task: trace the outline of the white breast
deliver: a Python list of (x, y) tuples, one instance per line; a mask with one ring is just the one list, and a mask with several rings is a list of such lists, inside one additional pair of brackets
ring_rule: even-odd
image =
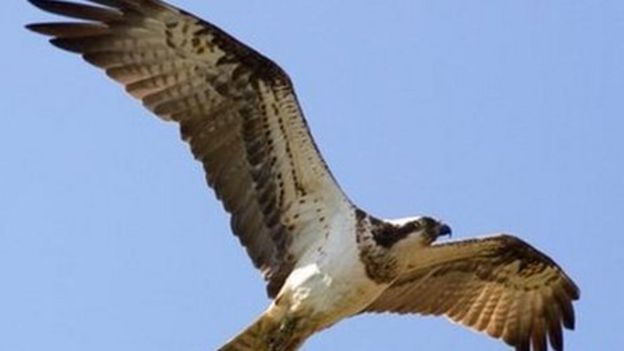
[(341, 218), (331, 223), (332, 230), (326, 238), (322, 236), (311, 246), (288, 278), (280, 295), (285, 294), (289, 295), (291, 303), (291, 312), (302, 311), (314, 315), (313, 319), (319, 324), (319, 329), (327, 327), (341, 319), (356, 313), (373, 301), (386, 287), (375, 283), (367, 277), (364, 266), (359, 257), (359, 251), (356, 243), (355, 218)]

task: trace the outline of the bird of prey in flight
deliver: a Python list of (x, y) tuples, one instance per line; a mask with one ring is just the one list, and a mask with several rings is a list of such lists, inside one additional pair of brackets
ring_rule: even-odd
[(28, 0), (44, 11), (78, 19), (74, 21), (29, 24), (28, 29), (51, 37), (51, 43), (65, 50), (78, 53), (88, 62), (103, 69), (109, 77), (125, 86), (126, 91), (160, 118), (177, 123), (195, 158), (203, 164), (208, 182), (231, 217), (231, 228), (267, 282), (270, 305), (254, 322), (219, 349), (226, 351), (285, 351), (298, 349), (308, 337), (348, 317), (369, 312), (390, 312), (402, 314), (441, 315), (465, 326), (502, 340), (519, 351), (563, 350), (562, 327), (573, 329), (575, 320), (572, 302), (579, 298), (579, 288), (552, 259), (517, 237), (505, 234), (469, 240), (436, 243), (437, 238), (451, 233), (450, 227), (437, 219), (425, 216), (393, 220), (380, 219), (362, 210), (341, 190), (314, 143), (289, 77), (278, 65), (210, 23), (160, 0), (89, 0), (93, 5), (51, 0)]

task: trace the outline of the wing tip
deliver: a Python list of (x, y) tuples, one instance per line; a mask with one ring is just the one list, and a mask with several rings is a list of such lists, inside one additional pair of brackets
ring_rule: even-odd
[(570, 279), (569, 280), (570, 283), (568, 291), (570, 294), (570, 298), (574, 301), (579, 300), (581, 296), (581, 292), (579, 287)]
[(56, 37), (58, 38), (53, 38), (49, 40), (49, 41), (52, 45), (56, 47), (70, 52), (79, 53), (83, 53), (83, 52), (73, 41)]
[(109, 27), (103, 24), (95, 23), (67, 22), (40, 22), (38, 23), (32, 23), (25, 25), (26, 29), (36, 33), (50, 37), (69, 38), (73, 38), (95, 36), (101, 35), (109, 33)]
[(27, 0), (28, 2), (34, 6), (43, 10), (46, 10), (46, 3), (51, 2), (48, 0)]
[(103, 22), (107, 22), (112, 20), (119, 19), (122, 14), (118, 9), (109, 7), (95, 6), (79, 3), (55, 0), (26, 0), (30, 3), (41, 10), (54, 14), (85, 20)]
[[(24, 28), (33, 32), (40, 34), (47, 35), (47, 34), (43, 28), (42, 30), (43, 24), (44, 23), (30, 23), (25, 25), (24, 24)], [(31, 0), (26, 0), (29, 1), (33, 1)]]

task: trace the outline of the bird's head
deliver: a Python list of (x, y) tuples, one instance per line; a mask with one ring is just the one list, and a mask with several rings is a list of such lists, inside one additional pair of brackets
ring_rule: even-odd
[[(388, 239), (392, 238), (391, 246), (399, 251), (412, 252), (413, 249), (429, 245), (441, 236), (451, 236), (452, 232), (450, 226), (434, 218), (426, 216), (414, 217), (386, 221), (392, 225), (393, 230), (387, 229)], [(384, 244), (378, 240), (382, 245)]]

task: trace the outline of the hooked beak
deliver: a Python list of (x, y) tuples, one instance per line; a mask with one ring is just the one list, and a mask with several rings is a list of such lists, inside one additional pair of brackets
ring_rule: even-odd
[(447, 236), (452, 237), (452, 230), (450, 226), (446, 224), (442, 223), (439, 228), (438, 231), (438, 236)]

